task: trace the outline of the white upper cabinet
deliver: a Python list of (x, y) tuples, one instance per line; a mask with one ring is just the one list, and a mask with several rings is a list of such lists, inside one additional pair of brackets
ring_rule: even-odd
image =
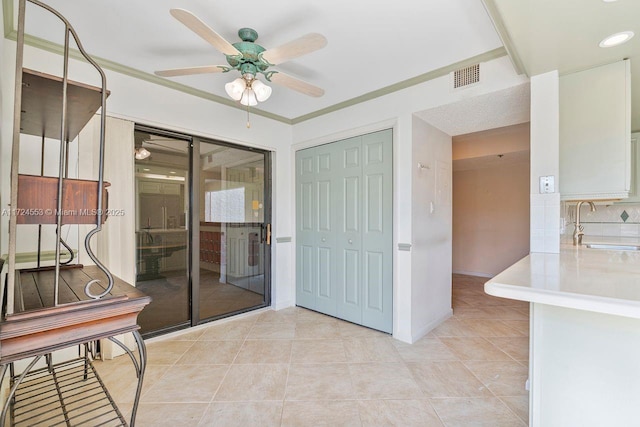
[(560, 191), (562, 200), (590, 200), (621, 199), (629, 197), (631, 170), (631, 149), (630, 145), (631, 125), (630, 66), (629, 59), (560, 77)]
[(617, 203), (640, 203), (640, 133), (633, 133), (631, 136), (631, 187), (629, 195), (629, 198), (621, 200)]

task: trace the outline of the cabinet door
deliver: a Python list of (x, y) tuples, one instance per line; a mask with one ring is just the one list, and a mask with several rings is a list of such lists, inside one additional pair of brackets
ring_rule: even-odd
[(624, 198), (628, 196), (630, 184), (630, 61), (626, 60), (560, 77), (560, 176), (559, 183), (562, 200), (584, 200)]
[(165, 198), (162, 194), (140, 193), (139, 213), (140, 225), (141, 228), (157, 229), (164, 229), (166, 225), (164, 222), (165, 220)]
[(640, 133), (633, 133), (631, 136), (631, 181), (629, 198), (620, 200), (618, 203), (640, 203)]
[(157, 182), (140, 180), (139, 183), (139, 192), (141, 193), (145, 193), (158, 194), (162, 193), (161, 188), (161, 183)]
[(630, 196), (635, 202), (640, 201), (640, 133), (635, 133), (631, 135), (631, 185)]
[(166, 183), (168, 184), (162, 184), (162, 190), (163, 194), (172, 195), (180, 195), (181, 184), (170, 183)]

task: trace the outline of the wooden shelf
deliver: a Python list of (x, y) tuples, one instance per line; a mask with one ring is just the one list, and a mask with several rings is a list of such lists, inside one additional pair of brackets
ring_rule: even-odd
[[(57, 206), (58, 177), (37, 176), (20, 174), (18, 182), (18, 201), (16, 215), (18, 224), (57, 224), (56, 214)], [(98, 182), (90, 180), (64, 179), (63, 183), (62, 224), (95, 224), (97, 217), (98, 193)], [(105, 188), (111, 185), (105, 181), (103, 196), (103, 213), (102, 223), (106, 221), (108, 205), (108, 194)]]
[[(61, 127), (63, 84), (63, 78), (23, 68), (23, 78), (20, 133), (45, 137), (59, 140), (61, 135)], [(70, 141), (74, 140), (82, 129), (101, 107), (101, 88), (68, 80), (67, 91), (67, 128), (66, 139)], [(107, 90), (107, 96), (111, 93)]]
[(84, 294), (84, 287), (90, 280), (97, 279), (101, 280), (101, 284), (93, 284), (95, 293), (100, 286), (106, 286), (107, 278), (97, 266), (87, 266), (83, 268), (62, 270), (60, 277), (60, 305), (53, 307), (53, 283), (55, 271), (27, 271), (18, 273), (19, 278), (16, 282), (16, 307), (25, 310), (6, 316), (4, 322), (0, 322), (0, 362), (4, 364), (24, 358), (47, 353), (74, 345), (138, 330), (137, 316), (152, 299), (134, 287), (115, 277), (114, 287), (109, 295), (99, 300), (91, 299)]

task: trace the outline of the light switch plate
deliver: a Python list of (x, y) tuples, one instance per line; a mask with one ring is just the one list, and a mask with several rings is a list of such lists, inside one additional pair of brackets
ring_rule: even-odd
[(554, 176), (552, 175), (550, 176), (541, 176), (540, 179), (540, 192), (541, 194), (550, 193), (554, 193), (555, 191)]

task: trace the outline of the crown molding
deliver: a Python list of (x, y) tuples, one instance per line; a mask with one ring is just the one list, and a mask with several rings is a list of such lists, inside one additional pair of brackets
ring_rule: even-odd
[(507, 53), (503, 46), (484, 53), (446, 66), (394, 84), (339, 103), (329, 107), (292, 119), (292, 123), (295, 124), (359, 104), (401, 90), (447, 75), (455, 70), (479, 63), (485, 62), (505, 56)]
[(493, 24), (495, 29), (499, 36), (510, 59), (514, 68), (518, 74), (525, 74), (528, 78), (529, 76), (520, 57), (515, 49), (513, 42), (510, 36), (503, 19), (498, 10), (495, 0), (482, 0), (483, 5)]
[[(251, 113), (286, 124), (293, 125), (362, 103), (444, 76), (453, 71), (476, 63), (485, 62), (509, 55), (513, 62), (513, 57), (505, 47), (500, 47), (484, 53), (382, 88), (295, 118), (290, 118), (258, 109), (251, 109)], [(92, 57), (102, 68), (198, 97), (230, 107), (244, 111), (244, 107), (230, 99), (163, 78), (122, 64), (92, 55)], [(5, 38), (16, 41), (17, 35), (13, 20), (13, 0), (2, 0), (4, 29)], [(63, 46), (38, 37), (25, 34), (25, 44), (40, 49), (57, 54), (63, 55)], [(70, 58), (85, 60), (77, 49), (70, 49)], [(507, 44), (503, 38), (503, 43)], [(491, 0), (483, 0), (487, 2)]]

